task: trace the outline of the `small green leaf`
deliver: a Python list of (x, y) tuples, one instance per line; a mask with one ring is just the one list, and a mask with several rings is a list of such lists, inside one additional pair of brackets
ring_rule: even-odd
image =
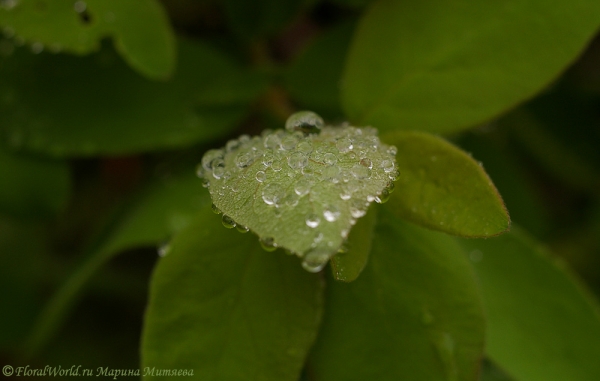
[(16, 36), (16, 39), (31, 44), (31, 49), (38, 53), (45, 49), (55, 53), (61, 51), (78, 54), (87, 54), (98, 50), (102, 39), (109, 36), (114, 39), (117, 49), (131, 66), (143, 74), (154, 79), (163, 79), (171, 75), (175, 68), (175, 38), (167, 17), (159, 2), (155, 0), (87, 0), (83, 1), (63, 0), (38, 0), (34, 1), (13, 1), (16, 5), (7, 9), (0, 8), (0, 25), (4, 27), (4, 31)]
[(98, 54), (82, 57), (42, 54), (37, 57), (20, 48), (0, 62), (0, 138), (11, 147), (63, 156), (76, 155), (80, 156), (129, 154), (136, 152), (187, 146), (227, 134), (245, 114), (251, 102), (265, 87), (264, 76), (244, 70), (217, 52), (200, 43), (181, 40), (179, 46), (180, 54), (177, 73), (168, 82), (156, 82), (143, 78), (126, 66), (111, 49), (104, 49)]
[(327, 31), (312, 42), (291, 65), (284, 74), (284, 85), (291, 97), (303, 107), (316, 111), (322, 115), (337, 118), (343, 116), (340, 101), (340, 78), (347, 52), (354, 29), (355, 23), (345, 22)]
[(9, 153), (0, 147), (0, 213), (20, 217), (32, 217), (39, 216), (46, 217), (54, 215), (65, 206), (70, 190), (70, 177), (68, 165), (63, 161), (51, 160), (20, 154)]
[(390, 199), (388, 207), (396, 215), (429, 228), (460, 236), (471, 237), (485, 237), (499, 234), (510, 228), (510, 220), (502, 200), (492, 182), (481, 166), (463, 151), (443, 139), (426, 133), (398, 131), (387, 135), (384, 139), (398, 148), (397, 160), (400, 173), (395, 192)]
[(165, 179), (157, 181), (146, 188), (139, 197), (123, 215), (114, 227), (112, 232), (99, 251), (109, 254), (138, 246), (149, 245), (158, 245), (163, 243), (173, 235), (187, 227), (196, 214), (210, 205), (210, 199), (204, 190), (198, 177), (194, 175), (193, 170), (182, 174), (172, 175)]
[(577, 0), (573, 3), (511, 0), (499, 1), (409, 1), (383, 0), (372, 3), (360, 22), (349, 55), (343, 81), (342, 104), (352, 122), (376, 126), (382, 131), (397, 129), (415, 129), (441, 133), (455, 132), (489, 120), (535, 94), (557, 77), (580, 53), (596, 33), (599, 25), (600, 2), (593, 0)]
[(561, 263), (551, 260), (545, 250), (518, 229), (514, 229), (510, 233), (493, 239), (483, 240), (460, 240), (461, 244), (465, 247), (479, 277), (483, 295), (488, 325), (487, 332), (487, 355), (517, 380), (563, 381), (567, 380), (594, 381), (600, 379), (600, 321), (598, 304), (566, 271)]
[(152, 279), (149, 304), (146, 315), (142, 346), (142, 367), (162, 369), (193, 369), (195, 380), (237, 380), (248, 379), (282, 381), (297, 381), (306, 355), (316, 336), (320, 321), (323, 299), (323, 285), (318, 276), (302, 270), (293, 258), (282, 254), (265, 252), (251, 235), (227, 230), (214, 222), (216, 216), (207, 209), (191, 225), (180, 233), (172, 242), (170, 251), (158, 264)]
[(332, 255), (336, 253), (346, 238), (357, 219), (364, 216), (370, 203), (374, 201), (384, 202), (396, 175), (394, 157), (388, 146), (380, 142), (375, 129), (350, 127), (322, 127), (323, 121), (319, 116), (311, 112), (300, 112), (291, 116), (286, 124), (286, 130), (268, 131), (261, 136), (250, 137), (246, 135), (229, 142), (224, 149), (208, 151), (203, 157), (201, 167), (214, 204), (223, 214), (224, 223), (230, 227), (240, 224), (252, 230), (265, 242), (274, 247), (280, 246), (303, 258), (303, 266), (310, 271), (320, 271)]
[(483, 352), (484, 318), (472, 268), (453, 239), (443, 234), (432, 232), (394, 218), (384, 205), (380, 211), (370, 259), (361, 276), (352, 283), (331, 282), (327, 288), (325, 313), (319, 337), (312, 352), (308, 366), (312, 380), (352, 381), (357, 380), (398, 380), (427, 381), (436, 380), (477, 381), (479, 364)]
[(331, 258), (331, 263), (332, 273), (335, 279), (339, 281), (350, 282), (354, 281), (360, 275), (367, 263), (371, 249), (374, 235), (375, 224), (377, 220), (377, 209), (371, 207), (369, 211), (364, 218), (359, 219), (349, 235), (348, 239), (342, 247), (342, 251), (338, 253)]

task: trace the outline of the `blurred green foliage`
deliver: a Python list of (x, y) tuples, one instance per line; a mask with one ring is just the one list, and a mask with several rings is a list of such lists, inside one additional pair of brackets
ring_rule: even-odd
[[(114, 0), (0, 0), (0, 256), (0, 366), (81, 366), (94, 369), (194, 369), (194, 379), (251, 380), (597, 381), (600, 377), (600, 317), (597, 299), (600, 294), (600, 70), (600, 3), (590, 0), (550, 3), (539, 1), (379, 1)], [(203, 153), (239, 135), (280, 128), (292, 112), (307, 108), (318, 112), (331, 124), (347, 121), (380, 129), (382, 142), (396, 146), (400, 177), (388, 204), (372, 206), (350, 233), (346, 253), (336, 255), (324, 272), (310, 274), (282, 250), (262, 251), (256, 236), (225, 229), (210, 209), (210, 196), (194, 173)]]

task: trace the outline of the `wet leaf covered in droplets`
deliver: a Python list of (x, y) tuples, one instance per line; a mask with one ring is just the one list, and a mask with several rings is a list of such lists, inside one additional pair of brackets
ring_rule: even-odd
[(324, 126), (321, 117), (311, 112), (304, 111), (291, 116), (286, 123), (286, 129), (265, 132), (260, 136), (243, 135), (227, 143), (224, 148), (206, 152), (199, 166), (199, 173), (203, 176), (216, 208), (226, 216), (225, 227), (233, 227), (237, 224), (246, 227), (258, 235), (263, 246), (271, 250), (281, 247), (303, 258), (303, 268), (316, 273), (323, 268), (331, 256), (339, 250), (357, 219), (364, 216), (370, 203), (386, 201), (397, 175), (395, 160), (396, 148), (380, 142), (375, 128), (361, 128), (345, 125), (337, 127)]

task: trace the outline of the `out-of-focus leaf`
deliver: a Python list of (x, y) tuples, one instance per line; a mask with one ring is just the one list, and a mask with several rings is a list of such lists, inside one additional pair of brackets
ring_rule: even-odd
[(550, 173), (574, 187), (591, 192), (596, 192), (600, 187), (600, 154), (598, 154), (598, 144), (600, 144), (600, 118), (597, 111), (600, 106), (600, 97), (584, 94), (558, 86), (552, 92), (542, 95), (523, 107), (507, 115), (498, 121), (499, 126), (509, 129), (518, 140), (543, 166)]
[(455, 235), (468, 237), (491, 236), (499, 234), (507, 230), (510, 225), (510, 219), (502, 200), (492, 182), (481, 166), (463, 151), (439, 137), (419, 132), (403, 132), (397, 131), (381, 138), (388, 143), (394, 145), (398, 148), (397, 161), (400, 175), (387, 207), (396, 215), (429, 228)]
[(264, 0), (259, 2), (250, 0), (224, 0), (224, 8), (231, 28), (240, 36), (244, 38), (254, 38), (272, 34), (286, 25), (296, 14), (306, 2), (305, 0)]
[(284, 74), (284, 85), (293, 99), (297, 101), (303, 108), (315, 111), (327, 118), (339, 118), (343, 115), (340, 103), (340, 88), (341, 74), (352, 34), (354, 30), (354, 23), (343, 23), (320, 36), (295, 60)]
[(342, 102), (346, 113), (354, 123), (372, 125), (382, 130), (399, 129), (415, 129), (443, 133), (459, 131), (490, 119), (533, 95), (553, 80), (573, 61), (595, 34), (599, 25), (600, 3), (593, 0), (579, 0), (574, 3), (511, 0), (486, 2), (471, 0), (459, 2), (437, 1), (407, 1), (383, 0), (372, 3), (360, 22), (348, 59), (343, 81)]
[(327, 288), (325, 313), (322, 327), (308, 364), (311, 380), (401, 380), (425, 381), (438, 380), (475, 381), (478, 377), (479, 362), (483, 351), (484, 321), (481, 303), (472, 270), (461, 249), (450, 237), (406, 223), (392, 216), (385, 206), (380, 208), (379, 219), (369, 262), (360, 277), (352, 283), (332, 282)]
[(40, 254), (44, 253), (46, 242), (43, 229), (33, 223), (19, 223), (6, 219), (0, 219), (0, 303), (3, 311), (0, 315), (0, 323), (3, 328), (0, 332), (0, 350), (9, 351), (22, 346), (24, 337), (32, 324), (38, 309), (39, 300), (38, 296), (40, 283), (38, 284), (44, 270), (45, 263)]
[(29, 43), (33, 52), (39, 52), (45, 49), (55, 52), (64, 51), (77, 54), (86, 54), (99, 50), (101, 38), (113, 37), (117, 49), (129, 65), (150, 78), (163, 79), (171, 75), (175, 68), (176, 59), (175, 38), (167, 17), (158, 0), (88, 0), (82, 1), (64, 0), (6, 1), (11, 5), (0, 8), (0, 25), (4, 27), (5, 34), (15, 35), (17, 40)]
[(70, 177), (68, 165), (65, 161), (51, 160), (46, 160), (42, 158), (20, 154), (14, 154), (6, 151), (0, 147), (0, 213), (18, 217), (49, 216), (56, 214), (64, 207), (70, 192)]
[(551, 260), (540, 245), (528, 238), (518, 228), (509, 233), (493, 239), (483, 240), (461, 240), (475, 268), (481, 284), (487, 319), (486, 351), (488, 356), (517, 380), (572, 381), (592, 381), (600, 379), (600, 364), (597, 360), (600, 356), (600, 317), (597, 303), (565, 270), (563, 265)]
[(36, 56), (20, 49), (0, 62), (0, 131), (5, 144), (18, 148), (58, 155), (112, 155), (185, 146), (227, 134), (246, 112), (250, 103), (264, 88), (264, 76), (242, 69), (217, 52), (201, 44), (189, 41), (181, 41), (179, 63), (176, 73), (168, 82), (156, 82), (145, 79), (131, 70), (109, 49), (102, 50), (99, 54), (83, 57), (43, 54)]
[(358, 220), (356, 224), (353, 228), (347, 240), (342, 247), (343, 249), (331, 258), (331, 265), (333, 277), (338, 281), (351, 282), (357, 278), (363, 270), (367, 263), (371, 251), (374, 234), (375, 225), (377, 220), (377, 209), (371, 207), (365, 217)]
[(549, 228), (548, 210), (544, 207), (534, 186), (533, 179), (524, 172), (522, 167), (518, 161), (514, 151), (504, 147), (502, 143), (503, 133), (494, 133), (502, 130), (492, 127), (493, 131), (463, 134), (458, 143), (464, 150), (483, 163), (486, 171), (492, 179), (508, 209), (512, 221), (539, 237), (545, 236)]
[(167, 255), (158, 264), (152, 279), (149, 307), (146, 314), (142, 348), (142, 366), (160, 369), (193, 369), (195, 378), (205, 380), (230, 380), (253, 379), (280, 381), (297, 381), (308, 350), (315, 338), (320, 320), (323, 300), (323, 285), (318, 275), (308, 273), (302, 269), (297, 259), (279, 252), (268, 253), (261, 249), (254, 235), (228, 231), (222, 227), (217, 217), (207, 208), (191, 225), (176, 236)]
[(155, 183), (148, 187), (114, 225), (108, 236), (67, 280), (48, 302), (37, 320), (28, 341), (27, 348), (30, 354), (34, 354), (42, 348), (56, 331), (58, 327), (88, 281), (108, 260), (121, 251), (138, 246), (163, 244), (169, 237), (186, 227), (200, 210), (208, 208), (210, 201), (206, 190), (202, 188), (201, 182), (191, 169), (187, 174), (175, 175), (168, 179)]

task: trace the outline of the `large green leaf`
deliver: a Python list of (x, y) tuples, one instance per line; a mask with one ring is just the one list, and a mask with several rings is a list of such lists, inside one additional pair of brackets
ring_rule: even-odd
[(394, 218), (384, 205), (379, 212), (380, 217), (369, 262), (359, 279), (351, 283), (332, 282), (327, 288), (326, 305), (323, 324), (318, 340), (311, 355), (308, 369), (312, 380), (391, 380), (430, 381), (434, 380), (475, 381), (478, 377), (478, 371), (483, 349), (484, 322), (482, 308), (472, 270), (461, 249), (450, 237), (409, 224)]
[(176, 55), (174, 34), (159, 1), (153, 0), (88, 0), (84, 1), (62, 0), (16, 1), (5, 2), (12, 5), (0, 7), (0, 24), (10, 36), (15, 35), (17, 41), (30, 43), (33, 52), (39, 52), (45, 48), (53, 52), (64, 51), (77, 54), (86, 54), (100, 49), (100, 40), (108, 36), (114, 38), (117, 49), (131, 66), (150, 78), (165, 78), (171, 75), (175, 68)]
[(6, 151), (0, 147), (0, 213), (15, 216), (50, 216), (57, 213), (65, 206), (70, 190), (70, 177), (68, 165), (65, 161), (45, 160), (43, 158), (11, 153)]
[(568, 3), (558, 2), (510, 0), (496, 1), (407, 1), (383, 0), (372, 3), (359, 25), (349, 56), (344, 77), (342, 98), (345, 111), (353, 122), (372, 125), (382, 130), (397, 129), (415, 129), (446, 133), (460, 130), (488, 120), (536, 93), (559, 75), (577, 56), (596, 32), (600, 22), (600, 2), (592, 0), (580, 0)]
[(59, 155), (112, 155), (184, 146), (221, 136), (230, 131), (245, 113), (250, 103), (264, 88), (264, 77), (242, 69), (216, 51), (202, 44), (189, 41), (179, 41), (180, 55), (176, 74), (166, 83), (147, 80), (131, 70), (108, 48), (98, 54), (85, 57), (43, 54), (36, 56), (20, 49), (0, 62), (0, 129), (5, 145)]
[(462, 240), (480, 280), (488, 322), (486, 354), (517, 380), (528, 381), (591, 381), (600, 379), (600, 320), (598, 305), (565, 270), (562, 264), (551, 259), (545, 250), (515, 228), (512, 232), (497, 238), (485, 240)]
[(323, 285), (318, 275), (308, 273), (299, 266), (298, 260), (281, 252), (270, 253), (261, 249), (254, 236), (224, 229), (214, 214), (207, 209), (198, 219), (174, 239), (169, 252), (158, 264), (152, 279), (149, 305), (146, 315), (142, 347), (142, 366), (160, 369), (193, 369), (194, 377), (201, 380), (254, 380), (293, 381), (297, 380), (307, 352), (317, 333), (323, 300)]
[(507, 230), (510, 225), (510, 220), (502, 200), (493, 184), (481, 166), (466, 153), (441, 138), (426, 133), (416, 132), (398, 132), (383, 137), (385, 141), (396, 146), (398, 150), (397, 161), (400, 173), (394, 194), (390, 197), (388, 206), (392, 212), (398, 216), (427, 227), (460, 236), (472, 237), (497, 235)]

